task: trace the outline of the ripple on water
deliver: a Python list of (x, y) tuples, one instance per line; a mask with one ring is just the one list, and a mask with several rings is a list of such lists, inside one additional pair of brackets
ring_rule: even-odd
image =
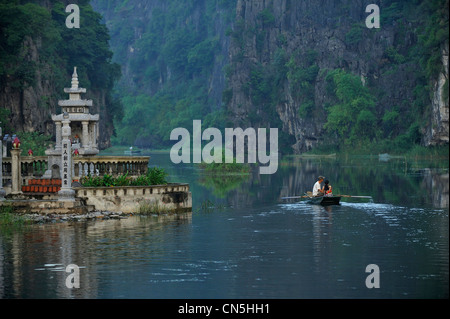
[(400, 226), (400, 220), (398, 215), (401, 215), (406, 208), (393, 205), (389, 204), (367, 203), (354, 203), (344, 202), (340, 204), (344, 207), (350, 207), (356, 209), (362, 210), (369, 214), (373, 214), (376, 217), (381, 217), (388, 225), (393, 227)]

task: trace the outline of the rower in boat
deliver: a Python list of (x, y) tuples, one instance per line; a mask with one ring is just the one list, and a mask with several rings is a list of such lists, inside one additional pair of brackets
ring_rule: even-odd
[(324, 192), (322, 187), (321, 189), (321, 183), (323, 182), (324, 178), (323, 176), (319, 176), (317, 181), (314, 185), (313, 188), (312, 196), (323, 196)]
[(308, 192), (307, 193), (311, 194), (310, 200), (311, 202), (323, 205), (338, 205), (340, 201), (341, 197), (337, 196), (333, 196), (331, 192), (331, 185), (329, 185), (329, 181), (327, 180), (326, 179), (325, 184), (322, 188), (320, 184), (324, 181), (325, 177), (321, 176), (319, 176), (317, 181), (314, 185), (312, 194)]

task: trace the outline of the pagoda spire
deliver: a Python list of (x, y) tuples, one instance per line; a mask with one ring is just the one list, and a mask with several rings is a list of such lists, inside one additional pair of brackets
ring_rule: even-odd
[(71, 83), (72, 87), (70, 88), (74, 89), (78, 89), (78, 84), (79, 84), (77, 72), (77, 68), (75, 65), (74, 70), (74, 71), (72, 75), (72, 79)]
[(86, 93), (86, 89), (84, 88), (80, 88), (79, 85), (77, 70), (77, 67), (74, 67), (74, 70), (72, 75), (71, 86), (70, 88), (66, 88), (65, 87), (64, 92), (69, 93), (69, 100), (73, 101), (74, 100), (81, 100), (81, 93)]

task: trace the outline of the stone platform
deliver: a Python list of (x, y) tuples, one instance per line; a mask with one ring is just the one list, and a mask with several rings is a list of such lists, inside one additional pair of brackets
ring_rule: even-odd
[(0, 203), (0, 205), (9, 205), (13, 207), (15, 213), (20, 214), (39, 214), (43, 215), (54, 214), (86, 214), (95, 210), (94, 206), (85, 205), (81, 200), (77, 199), (71, 202), (69, 201), (63, 202), (56, 199), (47, 199), (43, 200), (23, 198), (21, 199), (17, 198), (15, 199), (6, 199)]
[[(192, 212), (192, 195), (189, 189), (189, 185), (181, 183), (173, 183), (164, 185), (140, 186), (106, 187), (76, 187), (72, 189), (75, 191), (75, 201), (61, 201), (59, 197), (58, 193), (31, 192), (18, 194), (8, 194), (4, 200), (0, 201), (0, 205), (12, 205), (16, 213), (23, 214), (84, 214), (95, 211), (105, 211), (119, 213), (137, 213), (142, 204), (159, 211), (171, 213)], [(43, 183), (50, 183), (46, 181)]]

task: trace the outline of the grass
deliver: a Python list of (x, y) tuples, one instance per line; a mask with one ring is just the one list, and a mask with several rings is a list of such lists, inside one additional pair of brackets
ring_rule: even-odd
[(149, 215), (156, 214), (158, 215), (163, 213), (167, 213), (167, 210), (156, 201), (152, 200), (145, 200), (139, 204), (136, 214), (145, 215)]
[(1, 206), (0, 207), (0, 228), (1, 228), (3, 232), (5, 229), (18, 228), (30, 224), (30, 221), (25, 218), (22, 216), (14, 212), (14, 210), (13, 206), (9, 205), (3, 205)]
[(323, 156), (335, 153), (339, 156), (342, 155), (376, 155), (387, 153), (393, 156), (404, 156), (408, 159), (447, 159), (449, 156), (449, 145), (427, 147), (416, 145), (407, 150), (405, 150), (398, 148), (393, 148), (387, 149), (382, 145), (377, 145), (373, 143), (369, 143), (365, 148), (358, 148), (342, 147), (340, 149), (335, 145), (319, 145), (311, 151), (303, 153), (302, 155), (312, 155)]
[(135, 214), (144, 216), (147, 215), (162, 215), (183, 213), (186, 212), (182, 209), (177, 208), (177, 209), (172, 210), (168, 210), (162, 205), (157, 201), (153, 200), (143, 200), (145, 201), (139, 203), (139, 205)]
[(449, 158), (449, 145), (443, 146), (424, 147), (422, 146), (417, 145), (404, 154), (407, 158), (411, 158), (434, 159), (442, 159)]

